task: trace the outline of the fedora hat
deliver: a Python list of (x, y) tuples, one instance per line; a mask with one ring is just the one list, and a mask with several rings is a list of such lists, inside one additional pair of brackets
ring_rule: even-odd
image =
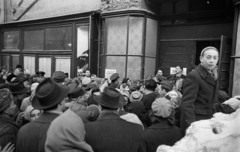
[(42, 109), (42, 110), (50, 108), (56, 105), (62, 101), (68, 95), (70, 88), (66, 86), (62, 85), (58, 85), (52, 78), (47, 78), (41, 82), (38, 86), (35, 91), (35, 95), (33, 98), (32, 102), (32, 106), (37, 109)]
[(13, 95), (14, 93), (14, 95), (17, 94), (23, 94), (28, 92), (28, 88), (25, 87), (23, 81), (14, 81), (10, 82), (9, 88)]
[(123, 107), (126, 103), (126, 102), (123, 96), (114, 88), (110, 87), (106, 87), (101, 95), (95, 96), (94, 95), (93, 99), (98, 102), (97, 103), (103, 106), (110, 108), (118, 108)]

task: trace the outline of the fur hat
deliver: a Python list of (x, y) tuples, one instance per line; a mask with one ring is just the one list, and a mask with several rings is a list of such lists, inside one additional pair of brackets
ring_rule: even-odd
[(55, 71), (52, 76), (52, 78), (53, 78), (55, 82), (60, 83), (65, 81), (65, 73), (61, 71)]

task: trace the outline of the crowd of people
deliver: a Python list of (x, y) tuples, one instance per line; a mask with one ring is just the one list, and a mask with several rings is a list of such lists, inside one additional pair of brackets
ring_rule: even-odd
[[(176, 74), (166, 77), (163, 70), (159, 69), (154, 77), (144, 80), (132, 80), (128, 78), (120, 78), (119, 74), (115, 73), (109, 78), (98, 78), (95, 74), (91, 74), (90, 70), (86, 70), (84, 74), (79, 74), (78, 77), (71, 79), (68, 74), (61, 71), (55, 71), (51, 78), (45, 77), (45, 72), (39, 71), (32, 75), (20, 65), (17, 66), (13, 73), (8, 73), (5, 69), (1, 69), (0, 86), (0, 151), (5, 152), (83, 152), (102, 152), (106, 151), (117, 152), (156, 152), (158, 145), (167, 145), (172, 146), (183, 137), (188, 126), (195, 121), (210, 118), (216, 111), (214, 107), (216, 103), (223, 102), (229, 99), (228, 95), (223, 91), (218, 91), (216, 68), (219, 54), (217, 49), (213, 47), (207, 47), (202, 52), (200, 57), (201, 63), (186, 76), (182, 74), (184, 69), (180, 66), (176, 66)], [(237, 110), (230, 106), (227, 108), (232, 108), (232, 112)], [(235, 105), (232, 101), (229, 105)]]

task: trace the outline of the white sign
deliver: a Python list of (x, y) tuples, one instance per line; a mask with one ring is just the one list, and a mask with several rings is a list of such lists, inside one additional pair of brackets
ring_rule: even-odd
[[(174, 67), (170, 67), (170, 75), (176, 74), (176, 68)], [(186, 76), (187, 74), (187, 68), (183, 68), (183, 70), (182, 74)]]
[(105, 69), (105, 78), (110, 78), (111, 75), (117, 72), (117, 70), (115, 69)]

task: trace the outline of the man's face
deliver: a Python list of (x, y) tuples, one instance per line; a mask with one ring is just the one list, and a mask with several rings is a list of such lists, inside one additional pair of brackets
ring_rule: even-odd
[(95, 81), (96, 77), (95, 76), (91, 76), (91, 81)]
[(15, 114), (16, 114), (18, 110), (16, 105), (15, 104), (13, 98), (10, 105), (6, 110), (6, 113), (11, 117), (15, 116)]
[(181, 71), (182, 73), (182, 69), (178, 66), (174, 69), (176, 70), (176, 74), (180, 73)]
[(163, 74), (162, 70), (158, 70), (157, 74), (162, 76)]
[(216, 66), (218, 62), (219, 58), (219, 54), (216, 50), (212, 49), (208, 49), (210, 50), (206, 50), (203, 54), (204, 55), (200, 57), (200, 60), (203, 66), (208, 70), (213, 70)]
[(87, 70), (85, 75), (88, 76), (90, 76), (90, 71)]
[(37, 80), (39, 83), (43, 81), (44, 77), (39, 75), (38, 77), (37, 75)]

